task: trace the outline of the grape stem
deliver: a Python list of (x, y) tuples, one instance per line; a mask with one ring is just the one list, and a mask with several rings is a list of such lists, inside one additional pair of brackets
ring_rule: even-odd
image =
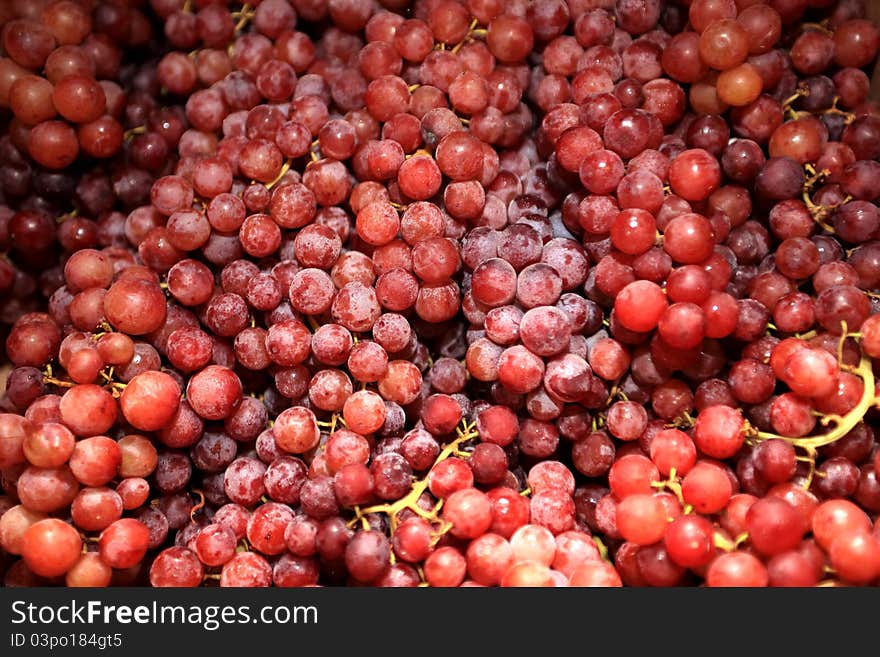
[(695, 423), (695, 420), (688, 411), (685, 411), (670, 423), (666, 425), (669, 428), (684, 429), (688, 429), (693, 427)]
[(61, 224), (71, 218), (78, 216), (79, 211), (76, 207), (72, 210), (64, 214), (60, 215), (56, 218), (56, 223)]
[(142, 125), (130, 129), (124, 133), (123, 137), (126, 142), (130, 142), (135, 136), (143, 134), (146, 132), (146, 126)]
[(860, 377), (863, 381), (864, 387), (861, 398), (855, 407), (845, 415), (829, 414), (822, 418), (820, 422), (824, 427), (834, 421), (835, 427), (823, 435), (798, 438), (787, 437), (758, 430), (746, 422), (745, 432), (747, 436), (760, 440), (780, 439), (808, 451), (833, 443), (847, 435), (863, 418), (869, 409), (878, 404), (878, 399), (875, 395), (875, 382), (871, 360), (868, 356), (862, 355), (859, 365), (853, 369), (853, 374)]
[(830, 213), (837, 208), (848, 202), (852, 199), (852, 195), (847, 195), (843, 200), (838, 203), (827, 205), (819, 205), (813, 202), (810, 195), (815, 185), (830, 174), (829, 169), (824, 169), (817, 171), (811, 164), (807, 164), (803, 167), (808, 175), (803, 185), (802, 199), (815, 222), (826, 231), (831, 234), (836, 234), (834, 228), (827, 223), (826, 220)]
[(43, 383), (49, 384), (64, 388), (71, 388), (75, 386), (75, 383), (58, 379), (54, 377), (52, 365), (47, 363), (43, 371)]
[[(443, 500), (439, 500), (431, 510), (427, 511), (418, 505), (418, 500), (428, 487), (428, 477), (414, 482), (409, 493), (395, 502), (355, 509), (355, 518), (349, 522), (349, 526), (355, 525), (358, 521), (365, 522), (364, 515), (372, 513), (384, 513), (389, 517), (391, 532), (395, 531), (399, 523), (397, 514), (407, 509), (428, 521), (439, 526), (434, 538), (435, 542), (450, 529), (451, 524), (437, 517), (443, 505)], [(461, 448), (464, 444), (480, 436), (474, 423), (463, 421), (461, 427), (456, 429), (457, 438), (446, 445), (434, 461), (435, 465), (455, 454), (462, 452)]]
[(838, 108), (837, 105), (840, 99), (840, 96), (835, 96), (830, 107), (827, 109), (822, 111), (822, 114), (837, 114), (845, 117), (844, 120), (845, 125), (849, 125), (855, 120), (856, 116), (854, 113), (845, 111)]
[(685, 515), (689, 514), (693, 512), (693, 506), (685, 502), (683, 495), (682, 487), (675, 467), (671, 467), (669, 472), (669, 476), (667, 480), (650, 482), (652, 487), (660, 489), (667, 489), (675, 495), (682, 507)]
[(844, 349), (846, 341), (848, 337), (855, 337), (855, 334), (850, 334), (848, 331), (848, 327), (846, 321), (841, 322), (842, 329), (840, 339), (838, 340), (837, 353), (837, 357), (840, 368), (848, 371), (852, 371), (851, 367), (845, 364), (844, 359)]
[(810, 88), (803, 84), (799, 84), (794, 94), (784, 100), (782, 104), (783, 110), (788, 117), (793, 120), (797, 120), (803, 115), (809, 115), (809, 112), (802, 112), (794, 109), (792, 106), (799, 98), (810, 96)]
[(238, 18), (238, 21), (234, 28), (235, 33), (245, 28), (250, 21), (251, 21), (255, 14), (254, 8), (250, 4), (246, 3), (241, 6), (240, 11), (231, 13), (233, 18)]
[(736, 550), (738, 546), (747, 540), (749, 536), (747, 532), (744, 532), (738, 536), (732, 541), (720, 533), (716, 531), (713, 536), (713, 542), (716, 547), (726, 552), (731, 552)]
[(813, 480), (816, 476), (824, 476), (823, 474), (816, 471), (816, 463), (817, 449), (810, 447), (808, 447), (803, 449), (808, 455), (804, 457), (796, 456), (796, 460), (808, 463), (809, 467), (809, 470), (802, 486), (805, 490), (809, 490), (812, 484)]
[(70, 388), (75, 387), (75, 383), (69, 381), (65, 381), (49, 376), (44, 375), (43, 380), (44, 383), (54, 385), (58, 387), (66, 388)]
[(321, 428), (327, 429), (328, 433), (331, 434), (335, 432), (338, 423), (344, 427), (348, 427), (345, 421), (342, 416), (338, 413), (333, 413), (330, 421), (316, 421), (316, 424)]
[(811, 164), (807, 163), (804, 168), (809, 177), (805, 181), (803, 185), (804, 190), (808, 191), (812, 191), (816, 184), (822, 180), (830, 174), (829, 169), (822, 169), (817, 171)]
[(100, 370), (99, 374), (105, 381), (107, 383), (112, 383), (113, 381), (114, 369), (116, 369), (112, 366), (104, 370)]
[(620, 391), (619, 386), (622, 377), (620, 377), (616, 380), (615, 380), (604, 403), (604, 407), (607, 408), (618, 395), (623, 395), (623, 400), (627, 401), (624, 394)]
[(452, 48), (452, 52), (455, 54), (459, 51), (464, 44), (478, 38), (486, 38), (488, 31), (486, 28), (478, 28), (479, 22), (475, 17), (469, 26), (468, 31), (464, 39)]
[(278, 175), (271, 181), (265, 184), (265, 187), (270, 190), (271, 190), (273, 186), (277, 184), (289, 170), (291, 166), (291, 162), (288, 158), (282, 166), (280, 170)]
[(418, 585), (420, 587), (428, 587), (431, 585), (427, 581), (424, 572), (423, 568), (419, 565), (417, 565), (416, 568), (420, 581)]
[(809, 89), (803, 85), (799, 85), (795, 93), (790, 96), (783, 101), (782, 105), (784, 110), (788, 110), (795, 101), (799, 98), (809, 96)]
[(834, 33), (828, 29), (827, 25), (823, 24), (828, 21), (823, 21), (822, 23), (812, 22), (805, 22), (800, 26), (803, 31), (814, 30), (830, 36)]
[(194, 493), (200, 497), (200, 501), (191, 508), (190, 513), (191, 522), (195, 522), (195, 514), (201, 509), (205, 506), (205, 496), (203, 492), (199, 489), (193, 489)]
[(818, 205), (812, 201), (807, 190), (804, 190), (802, 196), (804, 202), (813, 219), (822, 229), (831, 234), (837, 233), (832, 226), (825, 221), (831, 211), (849, 200), (849, 198), (844, 199), (841, 203), (828, 206), (822, 205)]
[(127, 383), (115, 382), (111, 382), (108, 387), (109, 387), (111, 393), (114, 398), (119, 398), (127, 386)]

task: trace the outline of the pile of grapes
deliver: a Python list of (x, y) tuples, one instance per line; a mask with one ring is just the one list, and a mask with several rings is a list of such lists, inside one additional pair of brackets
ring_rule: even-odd
[(234, 0), (10, 0), (0, 3), (0, 312), (5, 387), (0, 406), (0, 573), (6, 586), (829, 586), (880, 584), (880, 452), (875, 361), (880, 361), (880, 106), (870, 93), (880, 31), (861, 0)]

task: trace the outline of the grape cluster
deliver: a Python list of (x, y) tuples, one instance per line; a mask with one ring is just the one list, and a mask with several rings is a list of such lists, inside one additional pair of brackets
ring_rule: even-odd
[(10, 367), (0, 407), (0, 568), (6, 585), (287, 586), (796, 586), (880, 583), (880, 448), (876, 441), (874, 360), (880, 357), (880, 108), (868, 95), (880, 34), (861, 0), (264, 0), (244, 4), (230, 0), (16, 0), (0, 8), (0, 320)]

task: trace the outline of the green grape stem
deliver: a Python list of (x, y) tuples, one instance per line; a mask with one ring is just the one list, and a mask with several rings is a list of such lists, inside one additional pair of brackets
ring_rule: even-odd
[[(430, 512), (418, 505), (418, 500), (428, 487), (428, 477), (414, 482), (409, 493), (400, 499), (394, 502), (356, 509), (356, 517), (348, 524), (353, 525), (366, 514), (375, 513), (383, 513), (388, 516), (392, 531), (396, 529), (398, 522), (398, 514), (403, 510), (407, 509), (432, 523), (440, 525), (437, 538), (449, 529), (449, 525), (440, 519), (438, 515), (442, 507), (442, 499)], [(460, 452), (463, 444), (479, 437), (474, 424), (463, 421), (462, 426), (456, 430), (457, 438), (446, 445), (435, 460), (434, 465)]]
[(862, 396), (854, 408), (843, 416), (832, 414), (826, 415), (820, 422), (824, 427), (833, 422), (835, 426), (825, 434), (798, 438), (787, 437), (755, 429), (746, 423), (746, 436), (759, 440), (780, 439), (808, 451), (836, 442), (845, 436), (859, 424), (872, 406), (877, 406), (879, 401), (875, 394), (875, 381), (870, 357), (862, 355), (859, 365), (851, 371), (862, 379), (864, 386)]

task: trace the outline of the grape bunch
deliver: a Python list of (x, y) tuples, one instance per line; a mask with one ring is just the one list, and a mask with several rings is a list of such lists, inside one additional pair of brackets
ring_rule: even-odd
[(880, 32), (862, 0), (184, 0), (15, 0), (0, 8), (0, 325), (9, 366), (0, 411), (0, 568), (6, 586), (765, 586), (880, 584), (880, 455), (874, 363), (880, 356), (880, 105), (870, 94)]

